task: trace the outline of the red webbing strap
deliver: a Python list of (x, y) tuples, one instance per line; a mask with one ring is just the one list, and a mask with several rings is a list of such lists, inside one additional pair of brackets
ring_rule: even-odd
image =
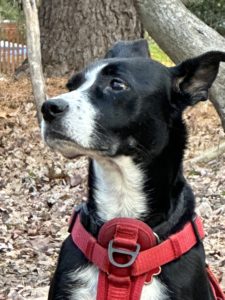
[(146, 278), (146, 274), (136, 277), (130, 278), (132, 277), (121, 277), (121, 282), (117, 277), (115, 282), (112, 274), (108, 276), (105, 272), (100, 271), (98, 280), (97, 299), (100, 300), (106, 300), (104, 299), (113, 300), (139, 300), (141, 295), (142, 289), (144, 285)]
[(135, 278), (135, 282), (133, 284), (132, 289), (132, 293), (131, 300), (137, 300), (135, 299), (139, 300), (140, 298), (141, 293), (144, 285), (146, 281), (147, 274), (143, 274), (145, 275), (141, 275), (137, 277), (133, 277)]
[(83, 253), (87, 259), (94, 263), (100, 270), (107, 273), (109, 270), (109, 265), (108, 254), (107, 249), (106, 249), (100, 245), (94, 237), (87, 231), (86, 230), (80, 221), (80, 217), (81, 216), (77, 215), (76, 220), (71, 232), (71, 235), (74, 242), (77, 246)]
[(216, 300), (225, 300), (225, 295), (222, 290), (215, 276), (209, 267), (206, 268), (206, 269), (210, 283), (214, 296)]
[[(142, 251), (138, 256), (132, 267), (132, 276), (138, 276), (147, 272), (157, 267), (168, 263), (178, 258), (187, 252), (197, 243), (197, 239), (191, 222), (188, 222), (182, 230), (175, 234), (171, 235), (168, 239), (156, 246), (152, 248)], [(204, 236), (203, 226), (200, 217), (197, 217), (194, 221), (198, 231), (201, 240)]]
[[(158, 267), (174, 260), (190, 250), (197, 242), (195, 230), (191, 222), (185, 225), (181, 231), (171, 236), (165, 241), (146, 250), (142, 250), (138, 255), (134, 263), (128, 268), (118, 268), (110, 264), (108, 256), (108, 249), (101, 246), (98, 242), (81, 224), (79, 214), (72, 229), (71, 234), (73, 241), (89, 260), (95, 264), (100, 269), (99, 276), (97, 299), (100, 300), (139, 300), (144, 283), (150, 272)], [(197, 218), (194, 222), (200, 237), (203, 238), (204, 234), (202, 224), (200, 218)], [(119, 242), (125, 240), (120, 236), (123, 232), (122, 230), (117, 238)], [(124, 230), (129, 231), (126, 225)]]
[(104, 300), (108, 299), (117, 300), (128, 300), (130, 299), (131, 291), (131, 281), (130, 277), (126, 276), (127, 277), (121, 277), (115, 276), (111, 274), (109, 275), (101, 271), (100, 270), (98, 281), (97, 298), (95, 299), (100, 300)]
[[(146, 224), (136, 220), (120, 218), (115, 221), (110, 221), (101, 228), (98, 239), (104, 246), (108, 246), (110, 240), (114, 242), (109, 247), (111, 251), (115, 251), (117, 255), (117, 263), (124, 264), (126, 260), (124, 256), (117, 252), (120, 248), (126, 248), (130, 254), (132, 250), (137, 249), (137, 243), (144, 249), (156, 245), (156, 238), (150, 228), (146, 227)], [(112, 260), (110, 266), (109, 273), (107, 273), (100, 271), (98, 285), (97, 300), (140, 300), (142, 289), (147, 275), (146, 274), (136, 277), (130, 277), (130, 266), (122, 267), (117, 267)], [(149, 239), (148, 243), (146, 239)]]
[[(149, 249), (140, 252), (137, 258), (132, 267), (131, 276), (138, 276), (158, 267), (168, 263), (172, 261), (181, 256), (187, 252), (195, 245), (197, 241), (196, 236), (193, 229), (193, 226), (189, 221), (182, 230), (175, 234), (170, 236), (167, 240)], [(91, 261), (101, 270), (107, 273), (109, 271), (109, 267), (108, 252), (106, 248), (102, 247), (92, 235), (88, 232), (86, 230), (81, 223), (79, 215), (78, 215), (75, 223), (71, 233), (72, 238), (74, 242), (90, 261)], [(199, 235), (202, 239), (204, 237), (204, 233), (201, 219), (197, 216), (195, 223), (199, 233)]]

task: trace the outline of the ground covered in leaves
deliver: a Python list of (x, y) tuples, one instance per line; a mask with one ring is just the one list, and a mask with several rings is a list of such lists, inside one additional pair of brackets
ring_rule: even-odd
[[(68, 220), (71, 214), (73, 206), (82, 199), (86, 200), (87, 162), (85, 158), (72, 161), (65, 160), (59, 154), (51, 152), (42, 142), (36, 119), (30, 83), (25, 79), (18, 81), (8, 78), (0, 80), (0, 300), (45, 299), (50, 278), (55, 266), (58, 252), (62, 241), (67, 235)], [(225, 291), (225, 170), (224, 166), (225, 155), (221, 155), (205, 164), (191, 164), (189, 160), (212, 146), (216, 147), (224, 141), (224, 134), (215, 111), (209, 103), (203, 103), (197, 107), (187, 111), (185, 117), (190, 132), (185, 164), (185, 172), (195, 192), (197, 201), (197, 209), (204, 219), (206, 234), (205, 244), (208, 261), (216, 273)], [(64, 90), (65, 79), (47, 80), (48, 92), (50, 96), (56, 95)]]

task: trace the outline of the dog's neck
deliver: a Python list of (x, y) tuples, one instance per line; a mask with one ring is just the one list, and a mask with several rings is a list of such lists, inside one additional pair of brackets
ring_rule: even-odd
[[(127, 217), (139, 219), (143, 221), (153, 228), (156, 228), (156, 232), (162, 237), (166, 237), (173, 232), (180, 229), (192, 216), (194, 212), (194, 202), (192, 198), (186, 199), (186, 192), (190, 193), (189, 187), (183, 178), (181, 165), (175, 169), (177, 171), (171, 170), (171, 163), (166, 164), (163, 160), (163, 156), (160, 157), (159, 162), (154, 164), (145, 162), (145, 164), (135, 162), (132, 158), (125, 156), (112, 159), (108, 159), (92, 160), (90, 166), (89, 191), (89, 205), (92, 211), (94, 206), (93, 216), (95, 216), (103, 222), (110, 220), (117, 217)], [(175, 171), (176, 175), (170, 175)]]
[(105, 222), (117, 217), (127, 217), (139, 219), (148, 214), (148, 207), (144, 190), (144, 175), (139, 166), (135, 165), (131, 158), (126, 156), (122, 156), (114, 159), (102, 159), (93, 161), (93, 170), (95, 178), (95, 187), (93, 196), (95, 200), (98, 216)]

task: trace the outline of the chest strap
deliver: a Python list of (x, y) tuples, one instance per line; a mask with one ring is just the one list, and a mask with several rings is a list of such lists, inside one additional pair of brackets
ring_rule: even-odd
[(83, 253), (85, 257), (99, 268), (99, 273), (97, 293), (97, 300), (140, 300), (143, 285), (151, 283), (153, 277), (160, 274), (162, 266), (180, 257), (191, 249), (198, 241), (204, 237), (204, 233), (201, 219), (198, 217), (192, 222), (187, 223), (182, 230), (172, 235), (166, 240), (158, 244), (156, 235), (148, 225), (138, 220), (127, 218), (116, 218), (104, 224), (101, 228), (97, 240), (85, 229), (80, 220), (78, 213), (74, 223), (71, 227), (71, 235), (74, 242)]

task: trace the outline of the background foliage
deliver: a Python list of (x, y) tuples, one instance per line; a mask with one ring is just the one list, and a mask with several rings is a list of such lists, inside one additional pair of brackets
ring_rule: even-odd
[(23, 17), (22, 8), (21, 2), (18, 0), (0, 0), (0, 21), (5, 20), (17, 21), (18, 22), (23, 21)]
[(186, 6), (202, 20), (211, 27), (218, 31), (218, 32), (224, 36), (225, 36), (225, 0), (202, 0), (200, 1), (188, 1), (186, 2)]

